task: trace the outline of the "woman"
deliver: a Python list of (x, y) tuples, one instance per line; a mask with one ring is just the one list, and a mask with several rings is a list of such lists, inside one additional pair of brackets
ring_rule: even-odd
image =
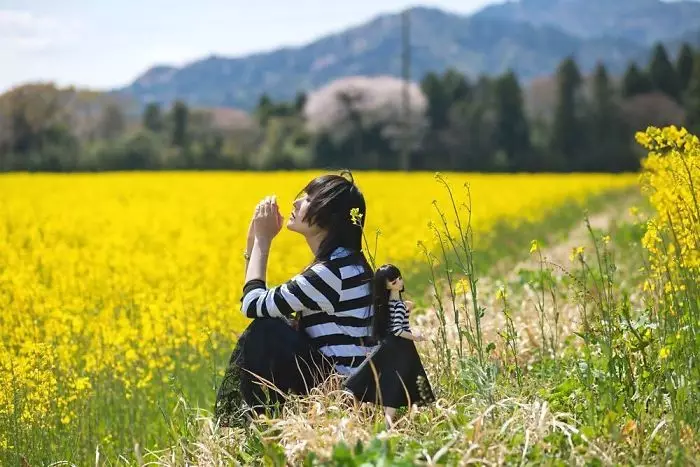
[(242, 301), (242, 311), (253, 320), (238, 340), (217, 397), (216, 414), (222, 425), (229, 425), (241, 408), (241, 400), (258, 412), (277, 404), (282, 404), (286, 393), (305, 394), (334, 371), (346, 376), (359, 366), (374, 346), (372, 339), (372, 271), (362, 251), (362, 230), (365, 220), (366, 207), (364, 197), (348, 173), (337, 175), (324, 175), (312, 180), (293, 204), (294, 209), (287, 223), (287, 228), (304, 236), (314, 256), (314, 262), (301, 273), (280, 286), (268, 289), (266, 285), (267, 262), (273, 240), (282, 228), (282, 218), (274, 197), (267, 197), (258, 204), (250, 227), (246, 255), (247, 264)]

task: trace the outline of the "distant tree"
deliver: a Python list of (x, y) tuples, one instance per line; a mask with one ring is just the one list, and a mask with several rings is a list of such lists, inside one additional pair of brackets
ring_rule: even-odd
[(60, 89), (52, 84), (32, 84), (15, 88), (0, 97), (0, 120), (3, 126), (1, 148), (12, 155), (3, 157), (3, 165), (19, 170), (70, 170), (76, 167), (80, 146), (74, 131), (74, 116), (73, 107), (78, 95), (74, 89)]
[(163, 131), (164, 127), (164, 121), (160, 105), (157, 103), (149, 103), (145, 108), (143, 113), (142, 122), (144, 128), (151, 131), (155, 133), (159, 133)]
[(444, 128), (447, 124), (447, 116), (450, 104), (440, 76), (434, 72), (428, 72), (421, 81), (421, 90), (426, 96), (428, 105), (427, 112), (427, 116), (432, 130), (439, 130)]
[(469, 84), (464, 76), (455, 70), (451, 69), (440, 75), (430, 71), (421, 82), (420, 86), (428, 102), (427, 115), (430, 125), (433, 130), (442, 130), (447, 126), (450, 109), (455, 103), (468, 97), (470, 90)]
[(682, 45), (676, 63), (676, 69), (681, 95), (687, 90), (693, 70), (694, 52), (691, 46), (687, 42)]
[(697, 54), (694, 60), (692, 73), (689, 82), (685, 101), (686, 119), (687, 125), (689, 130), (700, 137), (700, 54)]
[(265, 92), (259, 99), (258, 104), (255, 110), (255, 114), (262, 126), (265, 126), (271, 117), (290, 117), (300, 114), (296, 106), (304, 106), (307, 98), (304, 93), (298, 93), (294, 101), (292, 102), (274, 102)]
[(173, 126), (172, 137), (171, 141), (172, 145), (181, 149), (186, 147), (188, 140), (189, 109), (185, 103), (181, 101), (176, 101), (173, 106), (172, 112)]
[(295, 97), (294, 104), (295, 113), (297, 114), (301, 114), (302, 113), (307, 100), (307, 94), (302, 91), (297, 92), (297, 93)]
[(653, 88), (663, 93), (676, 100), (680, 100), (681, 91), (678, 76), (668, 57), (666, 50), (663, 44), (657, 43), (653, 49), (651, 61), (649, 65), (649, 74)]
[(268, 120), (274, 113), (274, 105), (271, 99), (267, 93), (263, 93), (260, 97), (256, 108), (255, 113), (261, 125), (265, 126)]
[(591, 148), (582, 161), (581, 169), (588, 171), (613, 171), (634, 170), (638, 168), (637, 160), (631, 151), (631, 132), (625, 128), (623, 119), (605, 66), (599, 63), (596, 68), (593, 77), (593, 84), (592, 101), (590, 106), (588, 128), (590, 132)]
[(162, 164), (162, 157), (164, 150), (159, 136), (148, 130), (144, 129), (124, 138), (117, 143), (109, 144), (102, 146), (98, 151), (96, 156), (99, 161), (100, 167), (107, 170), (151, 170), (161, 168)]
[(683, 108), (680, 104), (663, 93), (658, 91), (636, 96), (624, 100), (621, 104), (622, 113), (628, 130), (631, 134), (637, 131), (643, 131), (649, 126), (654, 126), (661, 127), (673, 124), (678, 125), (685, 121), (685, 112)]
[(312, 160), (312, 155), (304, 140), (300, 136), (303, 131), (302, 124), (297, 117), (273, 117), (267, 122), (265, 138), (252, 163), (254, 168), (265, 169), (294, 169), (307, 168)]
[(623, 97), (628, 98), (637, 95), (651, 92), (653, 87), (650, 79), (648, 75), (644, 70), (640, 70), (635, 63), (630, 63), (624, 75), (622, 86), (622, 93)]
[(494, 91), (495, 111), (496, 119), (494, 141), (497, 150), (502, 150), (505, 156), (507, 168), (518, 170), (532, 169), (531, 156), (531, 148), (528, 125), (524, 110), (522, 92), (517, 77), (513, 71), (509, 71), (495, 81)]
[[(304, 110), (304, 116), (308, 131), (327, 148), (331, 145), (337, 150), (336, 165), (358, 164), (362, 168), (395, 167), (398, 163), (398, 152), (406, 139), (413, 150), (418, 148), (423, 139), (427, 125), (425, 114), (427, 100), (416, 83), (409, 84), (410, 115), (406, 126), (402, 104), (404, 83), (401, 79), (386, 76), (378, 77), (345, 77), (334, 81), (310, 94)], [(328, 140), (321, 140), (317, 137), (323, 133), (328, 134)]]
[(97, 136), (102, 139), (111, 140), (118, 138), (123, 134), (126, 128), (126, 121), (123, 110), (116, 104), (110, 103), (105, 107), (103, 111), (97, 127)]
[(575, 170), (579, 167), (585, 141), (579, 106), (580, 102), (579, 98), (582, 81), (581, 74), (575, 61), (571, 58), (567, 58), (557, 68), (558, 101), (556, 106), (549, 148), (552, 154), (551, 159), (557, 165), (562, 167), (552, 167), (552, 169), (560, 168), (566, 170)]
[(448, 159), (438, 168), (443, 169), (473, 171), (492, 171), (495, 167), (493, 160), (496, 129), (496, 113), (493, 106), (490, 102), (491, 92), (485, 92), (487, 87), (490, 91), (491, 83), (483, 79), (478, 86), (480, 93), (471, 101), (462, 100), (456, 103), (450, 111), (449, 124), (442, 137)]

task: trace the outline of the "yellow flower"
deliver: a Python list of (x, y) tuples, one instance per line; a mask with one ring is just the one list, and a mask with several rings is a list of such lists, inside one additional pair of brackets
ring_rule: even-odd
[(664, 360), (668, 358), (670, 354), (670, 351), (668, 347), (662, 347), (659, 352), (659, 359), (663, 361)]
[(574, 261), (577, 259), (582, 260), (583, 258), (584, 249), (583, 245), (578, 247), (573, 247), (571, 253), (569, 257), (570, 261)]
[(465, 279), (460, 279), (455, 285), (455, 293), (460, 294), (468, 293), (471, 289), (471, 287), (469, 281)]
[(363, 218), (363, 213), (361, 213), (359, 208), (355, 207), (350, 210), (350, 214), (351, 220), (354, 225), (361, 226), (362, 216)]
[[(697, 277), (700, 272), (700, 255), (697, 250), (697, 245), (700, 241), (697, 228), (697, 201), (700, 197), (700, 186), (697, 182), (700, 178), (700, 140), (695, 136), (688, 133), (686, 129), (670, 126), (662, 129), (650, 127), (643, 134), (637, 135), (637, 140), (649, 150), (649, 156), (643, 162), (643, 170), (640, 176), (642, 188), (655, 212), (654, 217), (647, 222), (642, 244), (648, 254), (649, 276), (644, 284), (644, 290), (653, 292), (657, 289), (669, 294), (678, 293), (684, 286), (684, 278)], [(652, 280), (661, 286), (656, 288), (651, 285)], [(671, 314), (677, 311), (670, 308)]]
[(539, 246), (537, 240), (532, 240), (531, 242), (530, 249), (530, 253), (533, 253), (538, 251), (539, 250)]
[(507, 295), (506, 291), (504, 287), (499, 287), (497, 291), (496, 296), (497, 300), (505, 300)]

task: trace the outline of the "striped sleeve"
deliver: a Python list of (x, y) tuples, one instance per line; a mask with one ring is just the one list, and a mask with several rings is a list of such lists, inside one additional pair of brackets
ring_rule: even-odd
[(251, 281), (244, 287), (244, 294), (242, 300), (242, 311), (248, 318), (274, 318), (287, 317), (298, 311), (307, 310), (331, 313), (335, 311), (339, 302), (342, 282), (338, 274), (331, 270), (325, 263), (318, 263), (281, 285), (267, 290), (262, 281), (255, 282)]
[(407, 310), (403, 302), (398, 301), (393, 304), (390, 311), (390, 326), (389, 330), (392, 334), (397, 335), (401, 334), (402, 331), (406, 330), (406, 324), (408, 320)]

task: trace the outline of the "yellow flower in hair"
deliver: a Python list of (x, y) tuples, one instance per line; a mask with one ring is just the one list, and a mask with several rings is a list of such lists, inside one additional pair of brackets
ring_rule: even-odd
[(355, 225), (361, 226), (361, 222), (363, 215), (364, 214), (360, 213), (360, 209), (356, 207), (357, 208), (352, 208), (350, 211), (350, 215), (352, 223)]

